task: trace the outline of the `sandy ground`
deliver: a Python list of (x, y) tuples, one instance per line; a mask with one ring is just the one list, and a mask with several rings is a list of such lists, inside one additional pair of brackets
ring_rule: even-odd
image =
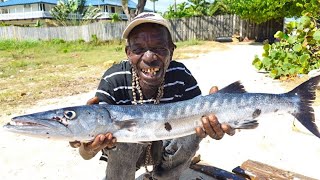
[[(199, 151), (202, 160), (217, 167), (230, 171), (244, 162), (249, 159), (262, 162), (286, 170), (291, 171), (315, 178), (320, 179), (319, 167), (320, 167), (320, 140), (308, 132), (291, 116), (286, 114), (269, 115), (261, 119), (260, 126), (254, 130), (244, 130), (236, 133), (233, 137), (225, 136), (222, 140), (218, 141), (207, 138), (202, 141)], [(91, 160), (85, 161), (79, 156), (77, 150), (70, 147), (67, 142), (56, 141), (43, 139), (31, 138), (6, 132), (0, 128), (0, 179), (22, 179), (26, 178), (33, 179), (103, 179), (106, 163), (98, 160), (98, 155)], [(257, 92), (280, 93), (284, 91), (280, 86), (278, 82), (266, 77), (264, 73), (259, 73), (250, 65), (255, 54), (261, 54), (262, 50), (262, 46), (249, 45), (237, 45), (227, 44), (230, 48), (224, 51), (217, 51), (209, 53), (192, 60), (183, 61), (197, 79), (203, 94), (207, 94), (212, 85), (223, 87), (237, 80), (241, 80), (246, 88), (248, 92)], [(3, 116), (8, 122), (10, 117), (21, 114), (29, 113), (56, 108), (83, 104), (95, 94), (92, 92), (69, 97), (58, 98), (41, 101), (35, 106), (22, 110), (18, 110), (9, 117)], [(188, 171), (185, 175), (183, 179), (209, 179), (207, 176)], [(315, 106), (316, 118), (316, 123), (320, 125), (320, 108)], [(299, 131), (293, 130), (293, 120), (297, 126)], [(144, 171), (140, 170), (136, 175), (140, 174)]]

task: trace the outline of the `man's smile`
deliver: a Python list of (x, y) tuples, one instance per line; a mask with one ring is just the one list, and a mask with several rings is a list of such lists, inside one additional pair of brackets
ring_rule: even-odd
[(150, 76), (154, 76), (159, 72), (160, 68), (143, 68), (142, 70), (141, 68), (141, 73), (142, 71), (145, 75)]

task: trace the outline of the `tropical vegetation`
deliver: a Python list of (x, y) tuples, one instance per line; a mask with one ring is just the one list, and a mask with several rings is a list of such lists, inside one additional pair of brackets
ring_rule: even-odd
[(288, 17), (299, 17), (304, 14), (308, 13), (312, 15), (310, 16), (316, 17), (320, 15), (320, 1), (316, 0), (279, 0), (277, 1), (271, 0), (209, 0), (187, 0), (187, 1), (174, 5), (169, 6), (167, 11), (164, 14), (166, 18), (177, 18), (199, 16), (209, 16), (221, 14), (234, 14), (238, 15), (243, 19), (249, 19), (255, 22), (260, 23), (265, 22), (272, 19), (276, 19)]
[(59, 0), (57, 4), (54, 8), (50, 10), (51, 15), (53, 16), (56, 21), (53, 22), (54, 25), (59, 26), (67, 26), (74, 25), (74, 26), (86, 24), (91, 22), (98, 18), (101, 14), (100, 9), (98, 8), (92, 7), (94, 6), (85, 7), (86, 0)]
[(222, 2), (223, 1), (217, 0), (212, 2), (205, 0), (188, 0), (188, 1), (177, 4), (176, 6), (174, 5), (169, 6), (167, 11), (164, 14), (165, 17), (169, 19), (174, 18), (192, 17), (195, 16), (210, 16), (220, 14), (225, 14), (230, 13), (227, 6)]
[(279, 41), (272, 44), (265, 44), (263, 48), (264, 48), (264, 52), (261, 59), (257, 55), (253, 61), (253, 65), (259, 70), (263, 69), (269, 72), (269, 73), (272, 78), (289, 77), (295, 76), (298, 74), (305, 74), (311, 71), (320, 67), (320, 29), (317, 28), (317, 23), (315, 19), (311, 17), (307, 16), (303, 16), (298, 23), (294, 21), (288, 24), (285, 32), (279, 31), (274, 35)]
[(294, 17), (299, 17), (304, 14), (308, 13), (312, 16), (316, 17), (320, 15), (320, 1), (316, 0), (276, 0), (278, 1), (270, 0), (219, 0), (228, 7), (228, 9), (231, 13), (239, 15), (242, 19), (249, 19), (254, 21), (258, 23), (265, 22), (269, 20), (274, 19)]

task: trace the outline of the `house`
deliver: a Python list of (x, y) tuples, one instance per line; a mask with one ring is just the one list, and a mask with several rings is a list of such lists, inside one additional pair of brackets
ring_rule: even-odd
[[(53, 18), (50, 13), (50, 10), (55, 6), (56, 6), (59, 0), (4, 0), (0, 0), (0, 23), (11, 24), (17, 24), (22, 25), (35, 24), (39, 19), (42, 23)], [(123, 11), (121, 4), (121, 0), (86, 0), (86, 6), (93, 6), (97, 7), (101, 10), (102, 16), (99, 17), (98, 20), (106, 20), (111, 19), (112, 14), (117, 13), (124, 20), (128, 19), (127, 18)], [(128, 3), (129, 10), (133, 12), (136, 7), (136, 2), (135, 4), (132, 0), (129, 0)]]

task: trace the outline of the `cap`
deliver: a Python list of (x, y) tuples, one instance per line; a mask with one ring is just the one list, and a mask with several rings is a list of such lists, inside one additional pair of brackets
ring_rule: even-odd
[(156, 13), (148, 12), (144, 12), (139, 14), (138, 14), (127, 26), (124, 31), (122, 35), (123, 40), (124, 39), (127, 39), (129, 34), (133, 28), (143, 23), (152, 23), (159, 24), (165, 26), (169, 31), (169, 24), (167, 20), (165, 19), (160, 15)]

